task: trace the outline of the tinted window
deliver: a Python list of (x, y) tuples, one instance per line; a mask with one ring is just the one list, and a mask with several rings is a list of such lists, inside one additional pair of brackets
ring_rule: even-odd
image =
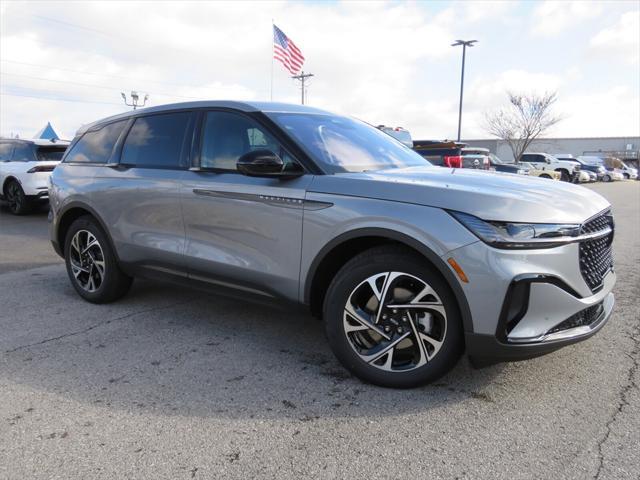
[(285, 170), (294, 168), (295, 160), (285, 152), (283, 148), (266, 130), (253, 120), (244, 116), (227, 112), (208, 112), (206, 117), (203, 134), (201, 157), (201, 168), (207, 168), (229, 170), (236, 170), (236, 163), (240, 156), (251, 151), (267, 149), (279, 155), (285, 163)]
[(521, 161), (534, 162), (538, 163), (540, 162), (544, 162), (544, 158), (540, 155), (532, 154), (525, 154), (521, 156)]
[(12, 144), (8, 143), (0, 143), (0, 161), (7, 161), (10, 159), (13, 146)]
[(177, 168), (186, 165), (184, 159), (186, 150), (191, 144), (188, 133), (192, 116), (192, 112), (182, 112), (178, 113), (162, 114), (143, 117), (136, 119), (125, 141), (122, 152), (121, 163), (145, 167)]
[(326, 169), (332, 173), (349, 172), (360, 172), (368, 170), (377, 170), (418, 166), (430, 166), (429, 162), (409, 148), (378, 129), (358, 120), (333, 115), (282, 113), (270, 113), (269, 116), (297, 141), (298, 145), (307, 151), (312, 158), (324, 165)]
[(86, 132), (73, 147), (65, 159), (65, 162), (98, 163), (106, 163), (111, 156), (113, 148), (127, 121), (123, 120), (118, 122), (112, 123), (104, 126), (98, 130), (90, 131)]
[(31, 144), (17, 143), (14, 148), (13, 157), (12, 155), (11, 161), (20, 162), (26, 162), (35, 160), (33, 152), (33, 148)]
[(63, 155), (66, 150), (66, 147), (41, 147), (37, 149), (37, 154), (38, 160), (43, 161), (57, 161), (61, 160)]

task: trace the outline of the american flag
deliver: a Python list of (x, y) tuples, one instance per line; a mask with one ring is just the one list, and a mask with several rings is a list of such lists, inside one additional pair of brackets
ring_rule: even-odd
[(275, 59), (281, 62), (291, 75), (295, 75), (300, 71), (305, 59), (300, 50), (277, 26), (273, 25), (273, 33), (274, 37), (273, 54)]

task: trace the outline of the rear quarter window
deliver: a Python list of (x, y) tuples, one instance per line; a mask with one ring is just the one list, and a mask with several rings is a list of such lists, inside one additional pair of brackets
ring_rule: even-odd
[(121, 159), (121, 163), (139, 167), (170, 168), (185, 168), (185, 150), (190, 144), (189, 132), (193, 117), (192, 112), (178, 112), (145, 116), (136, 119), (124, 142)]
[(114, 147), (128, 120), (121, 120), (104, 126), (98, 130), (87, 131), (75, 144), (65, 159), (65, 163), (106, 163), (111, 156)]
[(27, 162), (35, 160), (33, 148), (34, 147), (30, 144), (19, 143), (15, 145), (11, 161), (16, 162)]

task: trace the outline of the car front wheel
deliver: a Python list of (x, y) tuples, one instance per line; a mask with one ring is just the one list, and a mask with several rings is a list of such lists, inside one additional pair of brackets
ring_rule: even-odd
[(123, 273), (117, 263), (115, 254), (103, 230), (93, 217), (83, 216), (73, 222), (66, 235), (64, 252), (67, 271), (72, 284), (79, 295), (86, 300), (93, 303), (107, 303), (115, 300), (126, 294), (132, 284), (132, 278)]
[(431, 266), (416, 253), (396, 247), (378, 247), (360, 254), (345, 264), (335, 277), (326, 295), (324, 311), (327, 337), (334, 353), (344, 366), (362, 380), (385, 387), (410, 388), (428, 383), (440, 377), (455, 365), (463, 350), (461, 320), (456, 301), (449, 287)]

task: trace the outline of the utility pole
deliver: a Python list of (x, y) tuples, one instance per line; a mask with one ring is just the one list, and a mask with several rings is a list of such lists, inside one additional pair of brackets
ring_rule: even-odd
[(461, 78), (460, 94), (459, 107), (459, 112), (458, 127), (457, 140), (460, 141), (461, 137), (461, 119), (462, 113), (463, 95), (464, 77), (465, 65), (466, 47), (472, 47), (474, 43), (477, 43), (477, 40), (472, 40), (468, 41), (462, 40), (457, 40), (450, 46), (457, 46), (462, 45), (463, 47), (462, 65)]
[(303, 70), (299, 75), (295, 75), (291, 77), (292, 79), (299, 80), (301, 83), (301, 102), (303, 106), (305, 103), (305, 83), (306, 79), (307, 79), (314, 76), (314, 74), (309, 73), (305, 74)]
[(145, 95), (142, 104), (139, 104), (139, 96), (138, 92), (132, 90), (130, 94), (132, 102), (130, 103), (127, 102), (127, 98), (124, 92), (121, 92), (121, 95), (125, 103), (125, 105), (134, 107), (133, 108), (135, 111), (138, 106), (143, 107), (144, 107), (150, 95), (146, 94)]

